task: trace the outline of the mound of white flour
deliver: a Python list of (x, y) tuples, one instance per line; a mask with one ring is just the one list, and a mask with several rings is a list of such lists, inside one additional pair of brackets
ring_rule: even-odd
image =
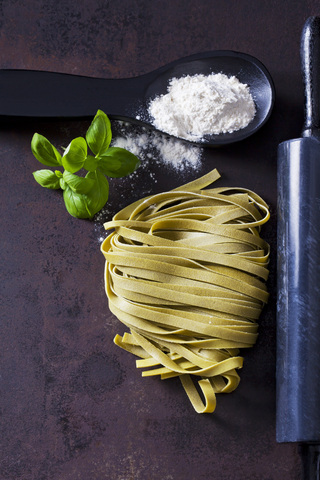
[(200, 141), (205, 134), (213, 134), (230, 133), (246, 127), (254, 118), (256, 110), (254, 102), (248, 86), (240, 82), (235, 76), (229, 77), (221, 73), (206, 76), (201, 74), (170, 79), (168, 93), (157, 97), (149, 103), (149, 112), (153, 119), (153, 125), (158, 129), (172, 135), (189, 140)]

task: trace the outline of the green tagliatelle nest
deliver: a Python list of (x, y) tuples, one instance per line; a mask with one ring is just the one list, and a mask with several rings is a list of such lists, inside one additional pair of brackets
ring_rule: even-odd
[(107, 230), (114, 229), (102, 244), (101, 248), (106, 260), (105, 281), (110, 310), (131, 330), (122, 336), (117, 335), (114, 340), (117, 345), (139, 357), (136, 367), (144, 369), (142, 376), (160, 375), (162, 379), (178, 376), (195, 410), (200, 413), (213, 412), (216, 405), (216, 393), (233, 391), (239, 383), (238, 369), (242, 367), (243, 359), (239, 354), (239, 349), (253, 346), (257, 337), (257, 320), (268, 297), (265, 282), (268, 276), (269, 245), (259, 236), (260, 228), (270, 217), (266, 203), (256, 193), (240, 188), (206, 188), (220, 177), (216, 169), (204, 176), (171, 191), (151, 196), (136, 202), (120, 211), (112, 220), (104, 225)]

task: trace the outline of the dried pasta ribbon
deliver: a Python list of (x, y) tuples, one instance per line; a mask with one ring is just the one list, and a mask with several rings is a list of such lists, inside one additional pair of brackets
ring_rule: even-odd
[(238, 370), (243, 366), (243, 358), (239, 354), (240, 349), (252, 347), (256, 341), (258, 326), (257, 322), (264, 304), (269, 300), (265, 282), (268, 277), (269, 246), (260, 236), (261, 226), (268, 220), (270, 215), (267, 204), (255, 193), (243, 188), (207, 188), (220, 177), (216, 169), (202, 177), (168, 192), (153, 195), (135, 202), (123, 209), (104, 225), (106, 230), (112, 230), (101, 245), (101, 250), (105, 258), (105, 286), (110, 309), (129, 330), (122, 336), (116, 335), (114, 343), (139, 358), (136, 362), (137, 368), (143, 369), (142, 376), (159, 376), (162, 380), (178, 376), (186, 393), (197, 413), (210, 413), (216, 409), (216, 393), (233, 391), (239, 384)]

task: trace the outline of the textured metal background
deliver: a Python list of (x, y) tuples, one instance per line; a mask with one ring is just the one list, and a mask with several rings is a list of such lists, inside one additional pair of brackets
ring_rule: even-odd
[[(60, 193), (39, 188), (31, 174), (39, 167), (30, 150), (31, 137), (36, 130), (58, 145), (64, 145), (75, 136), (84, 134), (88, 125), (85, 121), (58, 122), (17, 120), (0, 123), (1, 288), (0, 359), (0, 480), (300, 480), (301, 468), (296, 445), (278, 445), (275, 440), (275, 367), (276, 149), (280, 141), (299, 136), (303, 120), (303, 95), (300, 72), (299, 44), (302, 27), (307, 17), (318, 13), (316, 0), (250, 0), (210, 1), (162, 0), (89, 0), (9, 0), (0, 2), (0, 68), (29, 68), (115, 78), (143, 74), (179, 57), (207, 50), (230, 49), (254, 55), (266, 65), (274, 79), (277, 96), (274, 112), (268, 123), (253, 137), (239, 144), (205, 152), (199, 175), (217, 167), (222, 175), (221, 185), (243, 186), (255, 190), (270, 204), (272, 218), (263, 234), (272, 247), (270, 283), (271, 298), (261, 317), (259, 339), (255, 347), (246, 353), (239, 388), (232, 394), (218, 396), (217, 410), (212, 416), (195, 414), (177, 380), (142, 379), (135, 367), (134, 358), (113, 344), (113, 336), (124, 328), (108, 310), (103, 283), (104, 261), (99, 249), (103, 230), (100, 223), (74, 219), (66, 213)], [(126, 203), (145, 193), (161, 191), (193, 179), (196, 172), (174, 173), (151, 163), (148, 172), (143, 171), (132, 181), (113, 181), (111, 187), (110, 216)]]

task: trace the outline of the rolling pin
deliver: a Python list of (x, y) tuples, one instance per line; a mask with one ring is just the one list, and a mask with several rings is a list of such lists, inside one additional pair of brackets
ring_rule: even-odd
[(320, 289), (320, 17), (309, 17), (305, 23), (301, 37), (302, 74), (305, 94), (305, 116), (302, 137), (283, 142), (278, 146), (278, 164), (277, 177), (278, 182), (277, 271), (277, 351), (276, 374), (276, 438), (278, 442), (297, 442), (302, 456), (304, 479), (320, 479)]

